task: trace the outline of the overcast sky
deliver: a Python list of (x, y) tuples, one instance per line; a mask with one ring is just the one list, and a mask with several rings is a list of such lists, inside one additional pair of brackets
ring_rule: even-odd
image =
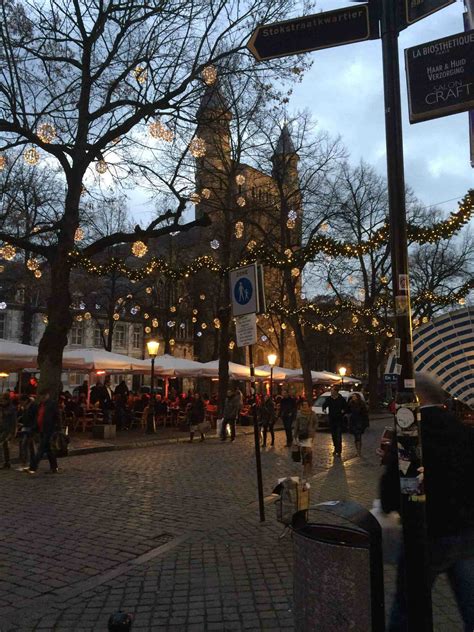
[[(340, 134), (351, 155), (351, 161), (356, 163), (362, 158), (377, 168), (381, 173), (386, 174), (384, 109), (381, 41), (374, 40), (309, 53), (313, 60), (313, 67), (295, 89), (289, 108), (309, 108), (321, 127), (333, 134)], [(474, 169), (470, 166), (469, 151), (468, 114), (464, 113), (410, 125), (408, 117), (403, 49), (463, 31), (463, 2), (458, 2), (416, 23), (403, 31), (399, 39), (401, 73), (406, 182), (426, 205), (438, 204), (446, 211), (457, 208), (456, 202), (440, 203), (453, 198), (458, 199), (474, 186)], [(317, 8), (325, 11), (350, 5), (348, 0), (320, 0)]]

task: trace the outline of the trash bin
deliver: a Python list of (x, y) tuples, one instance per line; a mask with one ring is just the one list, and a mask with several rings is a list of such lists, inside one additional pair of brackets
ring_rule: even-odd
[(294, 562), (294, 612), (296, 632), (383, 632), (385, 628), (382, 541), (380, 524), (369, 511), (357, 503), (350, 501), (331, 501), (314, 506), (309, 509), (306, 520), (305, 512), (296, 513), (293, 522)]

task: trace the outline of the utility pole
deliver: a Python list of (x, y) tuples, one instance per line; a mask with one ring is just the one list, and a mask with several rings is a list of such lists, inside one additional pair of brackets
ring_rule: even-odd
[[(419, 403), (415, 391), (415, 384), (408, 262), (403, 143), (400, 87), (398, 38), (401, 21), (401, 3), (394, 0), (380, 0), (383, 61), (388, 185), (390, 229), (390, 241), (396, 336), (398, 340), (400, 372), (396, 401), (396, 431), (400, 465), (400, 450), (404, 453), (404, 472), (400, 470), (401, 499), (404, 545), (405, 591), (407, 609), (407, 632), (432, 632), (433, 628), (430, 578), (426, 531), (426, 503), (423, 484), (422, 455)], [(378, 0), (372, 0), (371, 10), (377, 10)]]

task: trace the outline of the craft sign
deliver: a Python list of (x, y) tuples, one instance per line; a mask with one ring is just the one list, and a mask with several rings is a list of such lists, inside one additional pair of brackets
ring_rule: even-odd
[(474, 29), (420, 45), (405, 50), (406, 72), (408, 88), (409, 110), (410, 123), (415, 123), (474, 109)]

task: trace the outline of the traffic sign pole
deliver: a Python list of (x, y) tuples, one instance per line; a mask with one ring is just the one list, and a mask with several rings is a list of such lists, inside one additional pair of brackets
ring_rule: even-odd
[(256, 390), (255, 371), (253, 355), (253, 346), (249, 344), (248, 348), (250, 369), (251, 383), (253, 390), (253, 396), (254, 400), (252, 406), (252, 411), (254, 434), (255, 454), (256, 462), (257, 478), (258, 496), (260, 521), (265, 522), (265, 512), (263, 490), (263, 482), (261, 461), (260, 440), (260, 434), (258, 424), (257, 409)]
[[(406, 598), (408, 632), (433, 632), (431, 592), (426, 532), (426, 504), (420, 470), (422, 466), (421, 451), (420, 413), (415, 388), (409, 285), (404, 166), (398, 44), (400, 4), (391, 0), (381, 0), (381, 10), (387, 158), (390, 228), (390, 236), (396, 336), (400, 339), (400, 357), (401, 371), (396, 401), (397, 407), (397, 446), (401, 446), (412, 457), (405, 475), (400, 477), (401, 491), (401, 507), (404, 541), (405, 594)], [(404, 421), (409, 417), (416, 423), (407, 425)]]

